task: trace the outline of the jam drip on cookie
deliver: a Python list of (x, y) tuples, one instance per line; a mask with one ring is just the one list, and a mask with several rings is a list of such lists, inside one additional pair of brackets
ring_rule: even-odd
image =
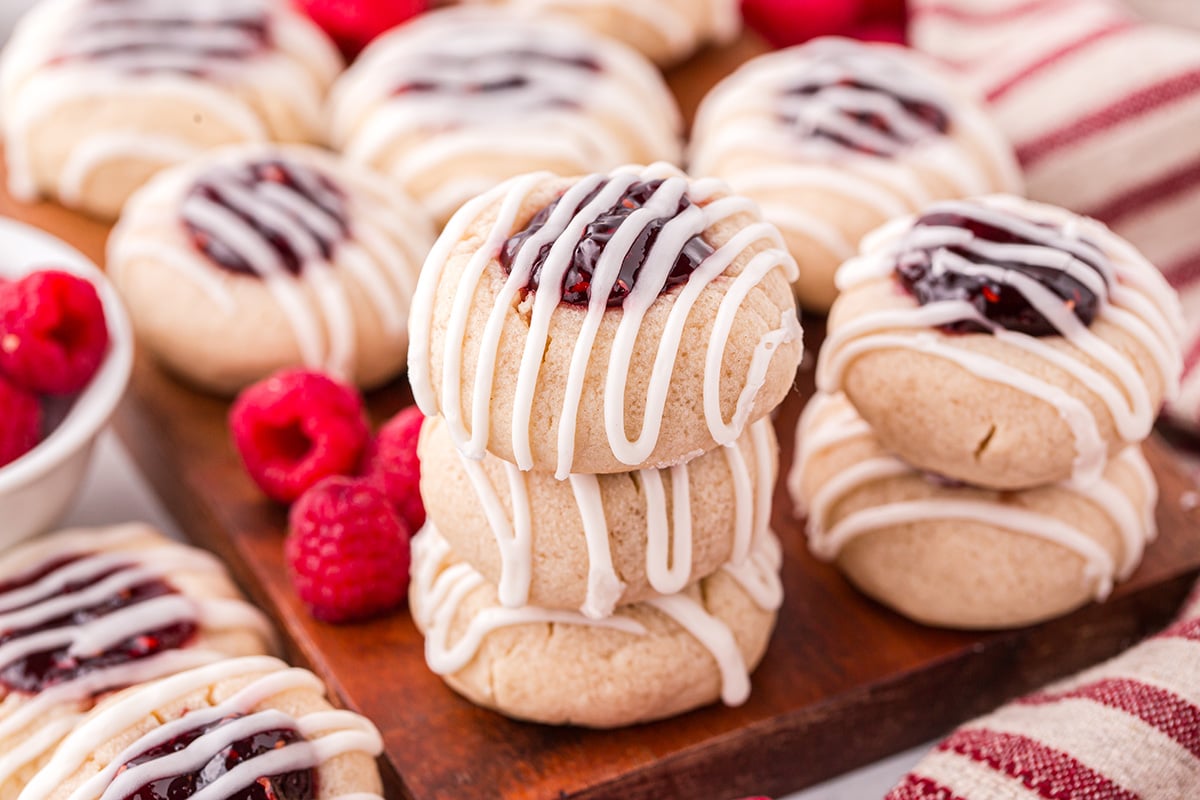
[(135, 563), (96, 554), (56, 560), (20, 578), (0, 585), (0, 689), (30, 694), (186, 645), (198, 628), (193, 606), (172, 586)]
[[(592, 281), (600, 258), (613, 238), (632, 213), (646, 205), (666, 181), (660, 180), (635, 182), (625, 190), (619, 201), (589, 222), (573, 251), (570, 264), (561, 281), (561, 300), (566, 303), (585, 306), (590, 303)], [(683, 192), (669, 215), (651, 218), (643, 227), (624, 252), (618, 274), (607, 297), (608, 307), (620, 306), (651, 264), (650, 254), (664, 228), (694, 203)], [(703, 261), (715, 251), (697, 234), (689, 238), (665, 268), (649, 269), (652, 279), (661, 281), (660, 294), (686, 282)], [(501, 249), (499, 260), (506, 272), (510, 272), (519, 254), (529, 239), (542, 230), (561, 201), (556, 200), (533, 217), (526, 227), (509, 238)], [(534, 259), (527, 290), (537, 292), (553, 242), (542, 245)], [(576, 216), (605, 188), (607, 181), (588, 194), (575, 209)]]
[(779, 118), (801, 138), (825, 140), (847, 149), (872, 156), (889, 157), (931, 138), (946, 134), (951, 124), (945, 101), (901, 63), (865, 48), (828, 47), (812, 63), (803, 79), (781, 92)]
[[(154, 762), (173, 755), (184, 767), (171, 776), (151, 779), (131, 792), (120, 794), (121, 800), (184, 800), (215, 784), (218, 791), (210, 790), (209, 794), (228, 800), (313, 800), (317, 795), (317, 774), (311, 766), (300, 766), (279, 774), (239, 779), (229, 774), (238, 766), (269, 753), (277, 752), (305, 739), (293, 726), (279, 727), (281, 714), (268, 712), (247, 716), (240, 713), (233, 713), (175, 733), (173, 729), (190, 721), (188, 715), (174, 723), (170, 739), (155, 743), (143, 752), (125, 761), (118, 772), (127, 782), (136, 783), (143, 772), (148, 775), (155, 771)], [(298, 763), (308, 763), (302, 756)]]
[(212, 0), (166, 4), (152, 0), (91, 0), (82, 9), (78, 20), (66, 38), (54, 63), (78, 61), (100, 62), (109, 67), (136, 74), (157, 73), (179, 73), (200, 76), (256, 56), (271, 46), (271, 35), (266, 6), (259, 0)]
[(281, 272), (299, 275), (307, 263), (330, 261), (338, 244), (350, 236), (344, 196), (326, 176), (304, 165), (275, 160), (268, 160), (236, 168), (223, 168), (204, 176), (192, 187), (183, 204), (182, 219), (194, 245), (214, 263), (234, 273), (268, 278)]
[(1051, 224), (1031, 221), (1003, 212), (964, 202), (940, 203), (918, 218), (900, 249), (896, 265), (897, 281), (923, 305), (944, 301), (967, 301), (980, 315), (942, 326), (947, 332), (986, 332), (995, 326), (1034, 336), (1060, 335), (1072, 315), (1085, 325), (1091, 325), (1107, 295), (1108, 277), (1113, 271), (1106, 257), (1090, 242)]

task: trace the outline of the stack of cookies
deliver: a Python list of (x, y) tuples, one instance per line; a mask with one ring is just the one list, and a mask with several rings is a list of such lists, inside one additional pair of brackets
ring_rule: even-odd
[(512, 716), (543, 722), (610, 727), (661, 718), (712, 702), (742, 703), (749, 694), (748, 673), (763, 656), (781, 599), (779, 545), (768, 526), (778, 451), (768, 414), (790, 390), (801, 353), (801, 333), (789, 286), (796, 269), (774, 228), (762, 222), (754, 205), (712, 180), (692, 181), (673, 167), (661, 164), (566, 180), (543, 172), (518, 177), (467, 203), (448, 224), (422, 271), (410, 324), (410, 376), (417, 401), (427, 417), (419, 448), (428, 525), (415, 539), (411, 604), (431, 668), (467, 698)]
[(985, 629), (1033, 623), (1107, 595), (1115, 581), (1130, 576), (1154, 532), (1155, 480), (1140, 450), (1163, 401), (1176, 387), (1181, 367), (1178, 301), (1154, 266), (1099, 222), (1006, 195), (931, 205), (920, 217), (897, 220), (864, 239), (861, 255), (843, 265), (837, 276), (841, 295), (829, 317), (829, 334), (818, 364), (818, 394), (802, 416), (790, 491), (807, 518), (810, 544), (816, 555), (836, 560), (852, 581), (868, 594), (922, 623)]

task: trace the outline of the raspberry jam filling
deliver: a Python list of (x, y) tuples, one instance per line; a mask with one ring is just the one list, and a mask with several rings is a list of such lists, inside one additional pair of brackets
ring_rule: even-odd
[[(561, 302), (585, 306), (590, 303), (592, 281), (599, 259), (620, 227), (634, 211), (644, 206), (665, 181), (659, 180), (636, 182), (627, 189), (617, 203), (603, 212), (587, 225), (572, 254), (571, 262), (563, 277), (561, 288)], [(665, 226), (693, 204), (684, 193), (671, 216), (653, 218), (640, 231), (623, 255), (619, 271), (607, 298), (607, 307), (619, 307), (631, 292), (646, 268), (651, 251)], [(699, 236), (692, 236), (674, 258), (659, 291), (659, 295), (686, 282), (703, 261), (714, 252), (712, 247)], [(499, 260), (505, 271), (509, 272), (526, 242), (544, 227), (560, 201), (556, 200), (533, 217), (526, 227), (509, 238), (501, 249)], [(527, 291), (537, 291), (552, 243), (542, 245), (534, 259)], [(582, 200), (574, 211), (577, 215), (607, 184), (602, 183)]]
[[(202, 764), (184, 773), (158, 779), (140, 787), (122, 800), (186, 800), (217, 781), (243, 763), (304, 739), (295, 729), (270, 729), (240, 738), (224, 746)], [(317, 777), (315, 769), (307, 768), (272, 776), (261, 776), (244, 788), (221, 793), (222, 800), (313, 800), (317, 795)], [(245, 716), (240, 714), (233, 714), (183, 733), (136, 756), (125, 763), (121, 772), (183, 751), (203, 736), (215, 734), (219, 737), (221, 728)]]
[(307, 262), (331, 260), (337, 245), (350, 236), (344, 196), (326, 176), (305, 166), (274, 159), (215, 171), (196, 182), (183, 203), (182, 221), (195, 246), (214, 263), (234, 273), (261, 277), (280, 270), (298, 276)]
[[(520, 91), (531, 91), (537, 85), (539, 73), (547, 69), (570, 69), (597, 74), (603, 70), (598, 61), (585, 56), (569, 56), (528, 48), (485, 52), (471, 55), (437, 54), (430, 60), (430, 76), (411, 79), (397, 86), (393, 91), (394, 95), (446, 94), (467, 95), (510, 93)], [(547, 101), (550, 105), (579, 107), (578, 100), (548, 94)], [(462, 80), (451, 80), (447, 75), (463, 74)]]
[[(196, 634), (197, 626), (193, 619), (184, 619), (149, 630), (132, 630), (128, 635), (98, 650), (88, 647), (72, 652), (81, 630), (115, 612), (161, 597), (179, 593), (162, 579), (136, 579), (133, 564), (105, 566), (94, 570), (86, 568), (91, 555), (57, 560), (18, 579), (0, 585), (0, 620), (19, 618), (24, 624), (0, 630), (0, 654), (6, 650), (17, 655), (0, 666), (0, 686), (8, 691), (35, 694), (57, 685), (76, 680), (88, 674), (148, 657), (164, 651), (183, 647)], [(101, 601), (80, 599), (76, 605), (66, 601), (73, 595), (84, 595), (89, 588), (110, 578), (123, 587)], [(79, 573), (79, 579), (58, 580), (65, 569)], [(24, 646), (35, 639), (47, 642), (46, 646)], [(123, 585), (118, 577), (130, 573), (130, 581)]]
[(225, 63), (249, 59), (268, 49), (272, 43), (269, 23), (262, 3), (248, 2), (236, 11), (208, 9), (205, 3), (179, 3), (168, 13), (164, 13), (162, 4), (149, 0), (92, 0), (81, 10), (79, 19), (54, 63), (77, 61), (103, 62), (131, 73), (175, 72), (201, 76)]
[[(1102, 297), (1095, 292), (1096, 287), (1108, 288), (1106, 276), (1112, 269), (1101, 252), (1090, 243), (1052, 225), (1020, 219), (1010, 214), (964, 203), (950, 203), (935, 207), (917, 220), (898, 256), (896, 274), (899, 284), (922, 304), (956, 300), (969, 302), (982, 317), (1005, 329), (1035, 336), (1049, 336), (1063, 334), (1059, 305), (1085, 325), (1090, 325), (1097, 315)], [(988, 332), (989, 326), (976, 319), (967, 319), (940, 326), (949, 333)], [(1053, 298), (1054, 310), (1036, 308), (1029, 295), (1037, 286)]]

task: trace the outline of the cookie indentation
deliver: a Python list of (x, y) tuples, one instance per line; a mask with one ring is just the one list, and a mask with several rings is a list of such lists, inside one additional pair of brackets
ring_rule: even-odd
[(922, 304), (959, 301), (971, 305), (978, 314), (939, 326), (948, 333), (987, 332), (999, 327), (1033, 336), (1065, 335), (1076, 320), (1086, 326), (1091, 324), (1108, 295), (1108, 281), (1113, 269), (1103, 252), (1075, 232), (1049, 223), (1028, 220), (1008, 212), (964, 202), (937, 204), (918, 219), (900, 245), (896, 263), (897, 281)]
[[(680, 191), (666, 213), (648, 218), (640, 214), (640, 227), (637, 233), (623, 245), (619, 269), (607, 297), (607, 307), (621, 306), (639, 280), (648, 279), (659, 283), (659, 295), (686, 282), (703, 261), (715, 251), (699, 234), (689, 237), (680, 248), (667, 252), (654, 247), (666, 227), (694, 204), (685, 193)], [(602, 256), (634, 212), (651, 203), (667, 181), (657, 180), (632, 182), (615, 204), (595, 215), (586, 225), (561, 280), (561, 300), (566, 303), (587, 306), (592, 298), (592, 283)], [(555, 201), (535, 215), (525, 228), (511, 236), (501, 249), (499, 260), (506, 272), (510, 272), (527, 242), (544, 229), (562, 199)], [(534, 258), (527, 289), (535, 292), (540, 288), (543, 272), (557, 272), (563, 265), (552, 263), (553, 240), (542, 244)], [(575, 220), (608, 184), (606, 180), (584, 197), (574, 211)]]

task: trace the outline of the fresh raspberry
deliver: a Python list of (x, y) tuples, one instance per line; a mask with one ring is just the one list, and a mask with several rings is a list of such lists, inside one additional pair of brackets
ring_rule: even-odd
[(42, 425), (42, 413), (39, 401), (35, 395), (0, 376), (0, 467), (10, 463), (34, 448), (39, 442)]
[(863, 11), (862, 18), (869, 21), (887, 21), (902, 24), (906, 21), (907, 13), (907, 3), (903, 0), (861, 0)]
[(370, 436), (362, 399), (356, 390), (335, 381), (323, 374), (304, 370), (284, 370), (244, 390), (230, 409), (230, 423), (235, 445), (251, 477), (268, 496), (280, 502), (291, 502), (324, 477), (354, 473)]
[(420, 466), (417, 451), (417, 444), (424, 417), (415, 405), (402, 410), (380, 429), (366, 459), (365, 476), (382, 490), (387, 497), (394, 503), (411, 530), (418, 530), (425, 524), (426, 514), (419, 490)]
[(364, 479), (333, 477), (324, 480), (307, 491), (293, 507), (289, 517), (289, 532), (285, 542), (285, 552), (294, 588), (316, 619), (335, 623), (363, 619), (396, 608), (404, 601), (409, 581), (410, 553), (410, 531), (381, 490)]
[(742, 12), (747, 24), (776, 47), (796, 45), (818, 36), (843, 33), (860, 18), (862, 10), (862, 0), (742, 0)]
[(882, 42), (902, 45), (907, 42), (905, 25), (885, 22), (869, 22), (854, 26), (847, 31), (845, 35), (861, 40), (871, 42)]
[(426, 10), (429, 4), (427, 0), (298, 0), (298, 6), (335, 41), (348, 60), (352, 59), (376, 37)]
[(95, 288), (89, 281), (69, 273), (57, 271), (39, 271), (28, 275), (15, 282), (0, 284), (0, 371), (12, 381), (33, 392), (47, 394), (68, 394), (80, 391), (90, 382), (104, 360), (109, 338), (103, 307)]

